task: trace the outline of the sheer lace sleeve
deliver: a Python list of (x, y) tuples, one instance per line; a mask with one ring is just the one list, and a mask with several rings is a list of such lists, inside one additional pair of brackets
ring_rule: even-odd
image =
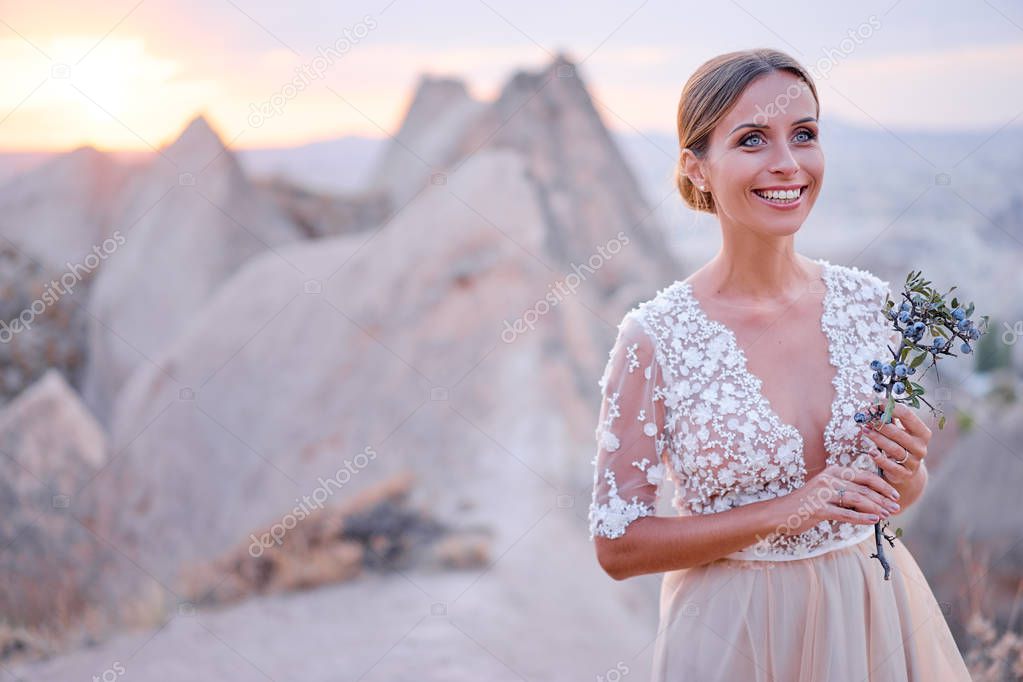
[[(886, 299), (889, 298), (894, 301), (895, 305), (893, 309), (897, 311), (901, 301), (901, 297), (897, 297), (892, 289), (889, 281), (881, 279), (874, 274), (874, 283), (877, 288), (876, 301), (877, 314), (881, 327), (886, 351), (889, 347), (893, 351), (897, 351), (901, 345), (902, 336), (900, 332), (894, 328), (891, 320), (886, 317), (883, 309)], [(891, 352), (887, 352), (879, 359), (884, 362), (891, 361)]]
[(632, 311), (623, 318), (602, 377), (598, 384), (602, 390), (602, 401), (596, 433), (597, 451), (593, 461), (594, 467), (593, 492), (589, 515), (591, 541), (597, 535), (609, 538), (618, 538), (624, 534), (628, 525), (640, 517), (654, 515), (659, 486), (667, 471), (662, 456), (665, 446), (662, 372), (655, 358), (653, 341)]

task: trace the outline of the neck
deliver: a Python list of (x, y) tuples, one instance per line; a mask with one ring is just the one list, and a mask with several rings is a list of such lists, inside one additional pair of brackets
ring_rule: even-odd
[(792, 238), (739, 245), (727, 244), (703, 267), (707, 292), (721, 303), (730, 305), (770, 307), (776, 305), (789, 305), (796, 299), (806, 293), (811, 284), (819, 279), (821, 266), (809, 259), (795, 253)]

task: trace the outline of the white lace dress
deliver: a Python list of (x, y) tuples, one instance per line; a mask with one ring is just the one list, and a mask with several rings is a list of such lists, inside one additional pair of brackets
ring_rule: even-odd
[[(902, 542), (884, 546), (893, 570), (887, 582), (874, 553), (873, 526), (824, 521), (799, 535), (778, 534), (704, 566), (665, 572), (662, 582), (659, 625), (654, 648), (654, 680), (678, 680), (766, 682), (969, 680), (966, 667), (925, 577)], [(665, 478), (674, 485), (671, 505), (678, 515), (710, 514), (792, 492), (806, 483), (802, 435), (773, 412), (731, 329), (704, 315), (687, 282), (677, 281), (625, 315), (600, 383), (603, 397), (596, 438), (589, 537), (621, 538), (637, 520), (656, 513), (657, 495)], [(899, 341), (880, 311), (890, 285), (871, 273), (819, 259), (826, 288), (821, 326), (828, 340), (835, 395), (824, 437), (828, 462), (877, 471), (869, 455), (856, 452), (869, 446), (853, 418), (856, 411), (877, 400), (868, 363)]]

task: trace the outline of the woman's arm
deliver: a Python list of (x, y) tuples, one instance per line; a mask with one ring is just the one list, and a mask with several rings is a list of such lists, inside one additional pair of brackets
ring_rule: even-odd
[(630, 524), (628, 533), (615, 539), (597, 536), (594, 540), (599, 564), (616, 581), (639, 575), (687, 568), (707, 563), (747, 547), (777, 531), (784, 520), (779, 511), (780, 497), (748, 504), (718, 513), (678, 517), (650, 516), (638, 519)]
[[(861, 469), (831, 465), (789, 494), (711, 514), (671, 517), (648, 516), (636, 519), (630, 524), (628, 533), (616, 538), (596, 537), (598, 562), (613, 579), (620, 580), (642, 574), (689, 568), (705, 564), (775, 536), (799, 534), (825, 520), (870, 525), (898, 511), (896, 497), (902, 498), (895, 487), (875, 473)], [(839, 506), (835, 491), (844, 487), (848, 492), (843, 504)]]

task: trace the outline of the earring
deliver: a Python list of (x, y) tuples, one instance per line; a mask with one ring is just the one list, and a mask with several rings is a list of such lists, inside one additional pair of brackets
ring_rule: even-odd
[(705, 191), (705, 187), (704, 185), (700, 185), (699, 188), (701, 191)]

